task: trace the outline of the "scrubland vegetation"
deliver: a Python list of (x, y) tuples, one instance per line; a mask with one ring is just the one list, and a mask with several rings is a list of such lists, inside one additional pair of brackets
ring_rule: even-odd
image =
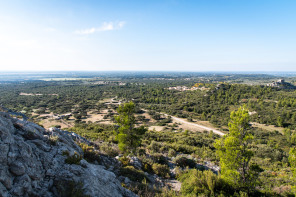
[[(21, 111), (38, 123), (45, 118), (44, 114), (62, 114), (71, 113), (71, 117), (60, 117), (64, 121), (73, 124), (67, 130), (74, 132), (92, 141), (94, 145), (79, 144), (84, 152), (84, 157), (90, 162), (98, 163), (102, 162), (102, 156), (116, 158), (122, 165), (113, 171), (119, 177), (127, 177), (129, 181), (123, 181), (122, 185), (128, 188), (141, 196), (294, 196), (296, 192), (295, 185), (296, 153), (295, 149), (296, 141), (296, 91), (258, 85), (249, 85), (241, 83), (237, 83), (239, 78), (226, 81), (222, 76), (213, 77), (188, 80), (179, 79), (158, 81), (145, 79), (121, 79), (126, 85), (118, 85), (118, 83), (97, 84), (80, 81), (55, 82), (29, 81), (24, 83), (12, 82), (0, 85), (0, 103), (6, 107), (16, 111)], [(209, 131), (197, 132), (179, 129), (170, 116), (183, 118), (191, 122), (200, 121), (207, 121), (227, 134), (222, 137)], [(90, 112), (98, 114), (105, 110), (104, 118), (110, 122), (91, 122), (86, 120)], [(190, 87), (205, 87), (205, 89), (182, 91), (167, 89), (179, 85)], [(66, 159), (69, 164), (77, 164), (81, 159), (81, 155), (75, 155)], [(148, 129), (152, 124), (165, 128), (160, 131)], [(259, 128), (251, 126), (253, 122), (263, 126)], [(269, 125), (274, 125), (275, 130), (265, 129)], [(41, 95), (21, 95), (22, 92)], [(176, 185), (169, 184), (172, 180), (176, 181)], [(250, 78), (241, 76), (242, 81)], [(166, 118), (163, 113), (170, 115)], [(110, 99), (116, 100), (113, 104)], [(103, 102), (105, 98), (109, 102)]]

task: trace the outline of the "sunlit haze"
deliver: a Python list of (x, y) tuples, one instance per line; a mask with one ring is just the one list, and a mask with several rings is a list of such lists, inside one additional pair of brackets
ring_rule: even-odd
[(39, 71), (56, 70), (107, 71), (122, 70), (155, 71), (159, 70), (166, 71), (296, 71), (296, 0), (243, 0), (194, 0), (190, 1), (174, 0), (159, 0), (139, 1), (134, 0), (122, 1), (117, 0), (79, 1), (53, 0), (49, 1), (33, 0), (2, 0), (0, 6), (0, 70), (21, 71), (35, 70)]

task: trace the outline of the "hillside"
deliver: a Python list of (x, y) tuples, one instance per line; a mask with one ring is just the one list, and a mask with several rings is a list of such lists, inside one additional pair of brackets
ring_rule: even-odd
[(6, 197), (13, 196), (102, 196), (110, 197), (131, 196), (137, 196), (125, 188), (123, 188), (113, 172), (106, 170), (104, 166), (88, 163), (83, 157), (83, 151), (73, 140), (88, 142), (77, 135), (73, 135), (69, 132), (56, 129), (51, 129), (47, 130), (33, 123), (10, 117), (9, 113), (0, 112), (0, 145), (1, 149), (0, 154), (0, 196)]
[[(291, 89), (284, 89), (262, 85), (250, 85), (212, 81), (208, 82), (204, 79), (187, 80), (180, 78), (175, 80), (151, 80), (122, 79), (123, 86), (111, 81), (72, 81), (54, 82), (30, 81), (22, 83), (8, 82), (0, 85), (0, 103), (2, 107), (2, 121), (6, 137), (2, 139), (4, 164), (0, 176), (0, 184), (4, 196), (73, 196), (75, 192), (77, 196), (123, 196), (136, 195), (145, 197), (206, 196), (293, 196), (296, 183), (293, 173), (296, 168), (296, 161), (292, 161), (296, 153), (296, 124), (295, 120), (296, 92)], [(226, 154), (224, 144), (233, 141), (228, 139), (244, 139), (241, 135), (247, 134), (247, 139), (242, 142), (248, 154), (242, 157), (240, 153)], [(239, 121), (232, 114), (244, 108), (243, 128), (240, 132), (228, 124)], [(197, 80), (200, 89), (184, 91), (170, 90), (169, 87), (185, 86), (189, 88), (195, 85)], [(16, 157), (5, 158), (16, 153), (28, 155), (25, 159)], [(239, 179), (234, 180), (228, 170), (239, 173)], [(243, 158), (247, 159), (247, 168), (238, 164)], [(244, 173), (243, 167), (247, 169), (248, 180), (243, 182)], [(230, 150), (237, 150), (237, 144), (229, 144)], [(4, 139), (8, 136), (12, 139), (10, 147)], [(36, 170), (38, 179), (32, 178)], [(26, 174), (29, 178), (18, 180)], [(24, 171), (18, 175), (15, 169)], [(22, 120), (11, 118), (7, 113)], [(6, 153), (14, 150), (12, 154)], [(10, 126), (5, 122), (11, 122)]]

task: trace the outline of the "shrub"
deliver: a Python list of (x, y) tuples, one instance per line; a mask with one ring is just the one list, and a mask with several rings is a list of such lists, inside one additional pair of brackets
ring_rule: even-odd
[(278, 187), (274, 187), (272, 190), (273, 192), (279, 195), (284, 196), (293, 196), (292, 192), (292, 188), (291, 185), (282, 185)]
[(152, 155), (151, 156), (151, 157), (154, 163), (155, 162), (161, 164), (167, 164), (167, 160), (165, 156), (164, 156), (160, 153), (156, 153)]
[(147, 184), (145, 180), (141, 183), (136, 183), (129, 186), (129, 187), (126, 186), (124, 187), (131, 191), (135, 193), (137, 196), (144, 197), (153, 197), (158, 193), (156, 192), (160, 192), (156, 189), (158, 188), (152, 187), (148, 184)]
[(143, 165), (143, 169), (144, 171), (149, 173), (153, 173), (152, 164), (153, 166), (153, 160), (152, 160), (149, 158), (143, 157), (141, 160)]
[(130, 159), (128, 157), (122, 156), (124, 157), (119, 158), (119, 160), (122, 164), (124, 166), (128, 166), (130, 163)]
[(57, 135), (53, 136), (55, 135), (51, 135), (50, 137), (49, 135), (49, 143), (52, 145), (56, 145), (59, 139), (59, 136)]
[(137, 154), (140, 156), (144, 156), (146, 153), (146, 149), (144, 148), (138, 148), (137, 150)]
[(168, 166), (167, 165), (157, 164), (159, 163), (154, 163), (152, 166), (152, 168), (155, 174), (159, 175), (160, 176), (165, 178), (169, 178), (170, 177), (169, 174), (170, 171)]
[(89, 162), (96, 162), (94, 161), (100, 162), (100, 157), (99, 153), (95, 151), (95, 149), (91, 146), (86, 145), (88, 144), (80, 143), (79, 145), (83, 151), (84, 153), (84, 158)]
[(83, 183), (79, 182), (69, 181), (58, 181), (54, 183), (54, 185), (56, 188), (59, 195), (59, 196), (70, 197), (91, 197), (89, 196), (84, 194)]
[(160, 152), (164, 153), (162, 152), (167, 152), (169, 148), (170, 147), (166, 144), (162, 144), (162, 148), (161, 146), (160, 151)]
[(169, 149), (168, 154), (169, 157), (175, 157), (176, 155), (176, 151), (173, 149)]
[(66, 150), (62, 152), (62, 155), (65, 156), (69, 156), (70, 155), (68, 150)]
[(108, 156), (113, 157), (118, 156), (119, 154), (119, 150), (115, 147), (111, 145), (108, 143), (104, 143), (100, 146), (100, 150), (106, 153)]
[(203, 194), (205, 196), (217, 196), (217, 194), (225, 194), (229, 195), (233, 194), (233, 188), (231, 187), (226, 183), (219, 176), (215, 174), (211, 171), (199, 171), (195, 169), (191, 170), (190, 170), (186, 173), (180, 176), (178, 180), (182, 182), (181, 191), (182, 195), (187, 196), (195, 196)]
[(160, 120), (161, 119), (161, 115), (159, 114), (156, 114), (152, 115), (152, 118), (156, 120)]
[(193, 168), (194, 168), (196, 163), (195, 162), (194, 160), (186, 158), (187, 157), (184, 157), (180, 156), (182, 157), (177, 157), (175, 160), (176, 165), (181, 167), (184, 168), (188, 166), (188, 167)]
[(148, 163), (143, 163), (143, 166), (144, 170), (143, 168), (144, 171), (149, 173), (153, 173), (152, 165)]
[(67, 151), (68, 155), (68, 156), (65, 160), (66, 163), (69, 164), (74, 164), (79, 165), (79, 164), (83, 157), (79, 154), (80, 153), (74, 152), (74, 153), (71, 157)]
[(181, 195), (177, 194), (179, 193), (175, 191), (166, 187), (162, 188), (161, 187), (160, 193), (158, 193), (154, 196), (157, 197), (177, 197)]
[(154, 141), (152, 141), (148, 148), (149, 149), (153, 152), (156, 153), (154, 152), (159, 152), (162, 145), (161, 144), (161, 143)]
[(184, 169), (184, 170), (181, 168), (177, 166), (174, 170), (175, 176), (175, 178), (177, 178), (181, 176), (183, 174), (184, 174), (185, 171), (188, 171), (188, 169)]
[(53, 125), (49, 127), (61, 128), (61, 125)]
[(142, 182), (142, 181), (147, 178), (146, 177), (144, 173), (143, 172), (143, 171), (135, 169), (133, 166), (125, 166), (127, 167), (122, 167), (120, 170), (120, 175), (127, 177), (131, 180), (134, 181), (138, 182)]
[(170, 144), (172, 145), (170, 146), (178, 152), (182, 152), (186, 154), (190, 154), (194, 152), (196, 152), (194, 151), (198, 148), (194, 146), (190, 146), (185, 144), (176, 143), (172, 143), (174, 144)]

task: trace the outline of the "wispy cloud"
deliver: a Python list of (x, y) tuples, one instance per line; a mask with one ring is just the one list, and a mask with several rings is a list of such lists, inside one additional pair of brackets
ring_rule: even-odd
[(122, 21), (118, 22), (104, 22), (101, 26), (96, 28), (96, 27), (91, 28), (87, 29), (78, 30), (74, 32), (74, 33), (82, 35), (86, 35), (91, 34), (98, 32), (107, 31), (116, 30), (120, 29), (124, 27), (126, 23), (125, 21)]

